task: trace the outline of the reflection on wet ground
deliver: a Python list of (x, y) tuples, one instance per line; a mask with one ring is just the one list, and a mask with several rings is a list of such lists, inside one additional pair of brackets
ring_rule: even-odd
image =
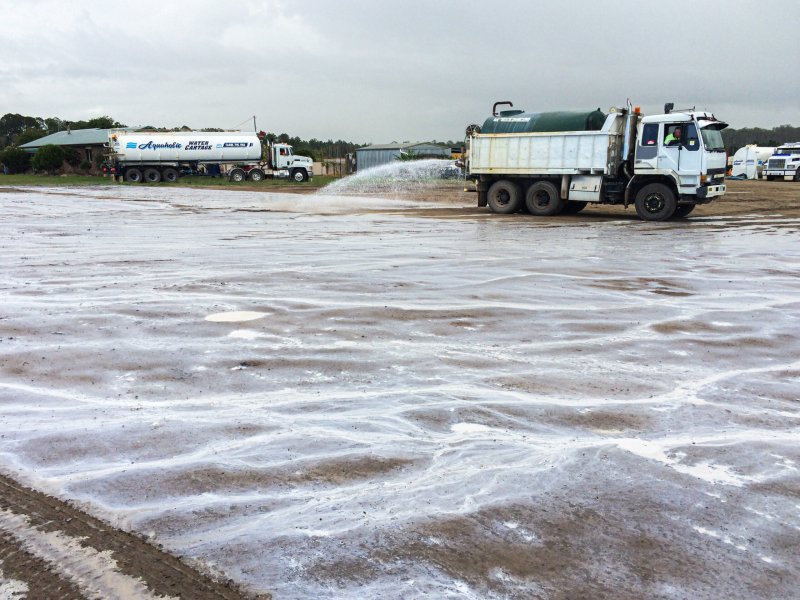
[(167, 548), (250, 586), (285, 598), (398, 597), (788, 597), (797, 592), (800, 533), (800, 247), (797, 220), (778, 215), (711, 217), (658, 225), (626, 220), (495, 218), (463, 210), (460, 218), (419, 218), (430, 205), (404, 200), (140, 188), (0, 192), (0, 346), (1, 466), (20, 480), (78, 502), (120, 526), (152, 535)]

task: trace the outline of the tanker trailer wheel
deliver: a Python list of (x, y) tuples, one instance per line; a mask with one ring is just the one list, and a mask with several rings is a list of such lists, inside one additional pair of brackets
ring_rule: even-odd
[(492, 184), (487, 193), (488, 201), (488, 205), (491, 211), (498, 214), (510, 214), (515, 212), (519, 209), (521, 202), (521, 192), (519, 186), (514, 182), (507, 180), (499, 180)]
[(148, 168), (144, 170), (143, 177), (145, 182), (150, 183), (158, 183), (161, 179), (161, 173), (157, 169), (153, 168)]
[(672, 218), (678, 219), (683, 218), (687, 216), (695, 209), (696, 205), (692, 204), (682, 204), (678, 205)]
[(236, 168), (231, 171), (229, 176), (229, 180), (233, 182), (241, 182), (246, 179), (246, 175), (243, 169)]
[(260, 169), (252, 169), (248, 174), (248, 180), (255, 182), (259, 182), (265, 179), (265, 173)]
[(562, 212), (565, 214), (576, 214), (580, 212), (587, 206), (588, 202), (584, 201), (567, 201)]
[(173, 183), (177, 181), (179, 177), (179, 174), (177, 170), (173, 168), (167, 168), (162, 171), (161, 177), (163, 181), (169, 183)]
[(294, 180), (299, 183), (306, 181), (308, 177), (306, 171), (302, 169), (297, 169), (292, 172), (291, 176)]
[(635, 208), (638, 215), (641, 219), (648, 221), (663, 221), (669, 219), (675, 213), (677, 205), (675, 195), (671, 189), (667, 186), (659, 183), (653, 183), (646, 185), (640, 189), (635, 198)]
[(528, 188), (525, 198), (525, 202), (529, 212), (536, 216), (550, 216), (560, 213), (564, 208), (565, 203), (560, 197), (559, 191), (554, 184), (547, 181), (537, 181)]
[(124, 177), (125, 181), (133, 183), (140, 183), (142, 180), (142, 173), (140, 169), (134, 168), (130, 168), (125, 171)]

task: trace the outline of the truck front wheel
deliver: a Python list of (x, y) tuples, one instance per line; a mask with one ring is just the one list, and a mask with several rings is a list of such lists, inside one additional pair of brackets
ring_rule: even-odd
[(295, 181), (299, 183), (307, 181), (308, 177), (306, 171), (302, 169), (297, 169), (292, 172), (292, 177)]
[(555, 185), (547, 181), (537, 181), (530, 186), (526, 192), (525, 201), (526, 206), (531, 214), (537, 216), (549, 216), (557, 214), (563, 210), (565, 202), (561, 198), (558, 190)]
[(125, 181), (133, 183), (140, 183), (142, 180), (142, 171), (136, 168), (131, 168), (126, 170), (124, 175)]
[(646, 185), (640, 189), (635, 198), (635, 208), (638, 216), (642, 219), (648, 221), (663, 221), (672, 217), (676, 210), (677, 204), (674, 192), (666, 185), (659, 183), (654, 183)]
[(800, 182), (800, 167), (797, 168), (799, 169), (797, 169), (793, 179), (794, 179), (795, 182)]
[(488, 191), (487, 195), (488, 205), (491, 211), (498, 214), (510, 214), (515, 212), (519, 209), (521, 201), (521, 193), (518, 185), (508, 180), (500, 180), (492, 184)]
[(678, 219), (687, 217), (694, 209), (695, 209), (696, 205), (692, 204), (682, 204), (678, 205), (672, 217)]

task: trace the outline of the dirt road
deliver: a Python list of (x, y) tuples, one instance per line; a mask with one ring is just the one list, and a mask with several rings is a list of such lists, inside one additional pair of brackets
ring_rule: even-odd
[(230, 582), (222, 583), (215, 581), (140, 538), (119, 530), (66, 503), (23, 486), (0, 474), (0, 597), (51, 600), (86, 598), (177, 598), (233, 600), (257, 597), (243, 595)]
[[(591, 207), (578, 215), (544, 219), (490, 214), (455, 182), (410, 192), (399, 189), (384, 205), (275, 194), (141, 187), (0, 191), (0, 465), (10, 477), (0, 478), (0, 598), (138, 597), (238, 598), (253, 590), (283, 598), (442, 597), (507, 598), (642, 598), (789, 597), (800, 581), (798, 500), (800, 357), (798, 250), (800, 183), (730, 181), (728, 195), (676, 223), (641, 223), (631, 208)], [(233, 578), (241, 590), (214, 581), (189, 567)], [(67, 500), (68, 504), (19, 485), (19, 479)]]

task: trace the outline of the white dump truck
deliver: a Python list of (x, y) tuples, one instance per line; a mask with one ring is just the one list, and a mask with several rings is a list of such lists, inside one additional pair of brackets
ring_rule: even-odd
[(264, 141), (261, 134), (242, 132), (205, 132), (193, 131), (171, 132), (150, 132), (110, 131), (105, 164), (112, 174), (123, 176), (126, 181), (156, 183), (160, 181), (173, 182), (184, 172), (195, 172), (217, 173), (228, 176), (232, 181), (250, 180), (255, 181), (276, 177), (289, 177), (299, 182), (308, 181), (312, 176), (312, 158), (294, 155), (291, 145)]
[(514, 106), (509, 102), (497, 102), (482, 126), (470, 125), (467, 129), (468, 154), (466, 159), (467, 177), (476, 180), (479, 206), (488, 206), (495, 213), (513, 213), (525, 208), (534, 215), (545, 216), (579, 212), (589, 203), (634, 205), (639, 218), (652, 221), (686, 217), (695, 207), (725, 193), (726, 155), (721, 132), (727, 125), (710, 113), (691, 109), (674, 111), (672, 103), (665, 105), (664, 114), (643, 117), (638, 107), (612, 108), (606, 116), (602, 111), (530, 113), (520, 110), (496, 110), (501, 105)]
[(769, 159), (763, 172), (766, 179), (771, 181), (776, 179), (791, 180), (800, 182), (800, 142), (784, 144), (778, 147)]

